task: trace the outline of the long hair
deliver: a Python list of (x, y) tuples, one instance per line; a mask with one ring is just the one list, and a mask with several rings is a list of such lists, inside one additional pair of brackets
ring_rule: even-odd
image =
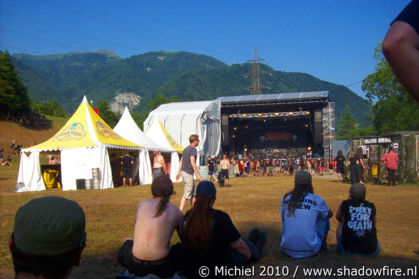
[(337, 154), (338, 157), (343, 157), (343, 154), (341, 150), (339, 150)]
[(196, 197), (196, 200), (186, 219), (186, 224), (184, 232), (184, 243), (186, 247), (195, 248), (209, 248), (209, 236), (211, 228), (211, 223), (213, 215), (213, 211), (210, 205), (211, 201), (215, 198), (210, 198), (205, 194), (201, 194)]
[(159, 217), (164, 212), (167, 207), (167, 205), (173, 192), (173, 184), (169, 177), (165, 175), (161, 175), (156, 177), (153, 181), (151, 187), (153, 198), (160, 197), (161, 199), (158, 205), (158, 208), (157, 212), (154, 217)]
[(286, 199), (290, 194), (290, 199), (289, 199), (287, 208), (288, 210), (288, 216), (294, 215), (295, 210), (304, 200), (305, 196), (309, 193), (313, 193), (313, 189), (312, 184), (297, 184), (296, 182), (294, 189), (288, 193), (284, 195), (283, 199), (284, 203)]

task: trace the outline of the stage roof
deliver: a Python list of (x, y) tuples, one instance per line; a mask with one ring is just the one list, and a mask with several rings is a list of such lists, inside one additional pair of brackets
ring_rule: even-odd
[(324, 101), (328, 99), (329, 95), (329, 91), (318, 91), (314, 92), (310, 92), (288, 93), (264, 94), (256, 95), (250, 95), (232, 96), (220, 97), (215, 100), (220, 100), (221, 104), (224, 104), (251, 103), (276, 102), (301, 101), (318, 100), (320, 99)]

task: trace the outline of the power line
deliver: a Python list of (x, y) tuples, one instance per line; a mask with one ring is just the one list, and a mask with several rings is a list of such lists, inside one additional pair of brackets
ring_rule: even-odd
[(99, 38), (87, 34), (76, 32), (72, 30), (58, 26), (47, 23), (41, 21), (26, 17), (27, 16), (18, 15), (8, 11), (0, 11), (2, 13), (7, 14), (20, 18), (24, 19), (28, 21), (32, 22), (52, 28), (54, 28), (58, 30), (63, 31), (70, 33), (99, 41), (101, 41), (110, 44), (114, 44), (113, 42)]
[(76, 46), (66, 44), (51, 40), (38, 37), (32, 35), (26, 34), (11, 30), (2, 28), (0, 30), (11, 33), (21, 36), (23, 36), (35, 39), (40, 41), (44, 41), (46, 42), (55, 44), (60, 45), (67, 47), (73, 48), (83, 51), (88, 51), (90, 50), (80, 48)]

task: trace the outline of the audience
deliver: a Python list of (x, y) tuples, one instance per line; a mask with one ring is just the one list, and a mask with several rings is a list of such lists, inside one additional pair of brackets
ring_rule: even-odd
[(290, 256), (296, 258), (303, 258), (313, 256), (319, 253), (321, 248), (326, 249), (327, 247), (326, 240), (328, 231), (330, 230), (329, 219), (333, 214), (325, 202), (320, 196), (313, 194), (312, 177), (308, 172), (304, 171), (296, 172), (295, 179), (295, 186), (293, 190), (285, 195), (281, 200), (281, 205), (280, 212), (282, 219), (282, 237), (281, 246), (284, 252)]
[(377, 256), (380, 252), (380, 246), (377, 240), (376, 223), (376, 209), (373, 203), (371, 203), (365, 199), (366, 195), (366, 187), (360, 183), (354, 183), (350, 189), (350, 198), (342, 202), (336, 214), (336, 218), (339, 222), (336, 235), (338, 252), (345, 254), (359, 254), (371, 256)]
[(78, 266), (81, 258), (82, 251), (85, 246), (86, 237), (85, 228), (85, 216), (83, 210), (76, 202), (60, 197), (49, 196), (47, 197), (37, 198), (30, 201), (18, 209), (15, 218), (14, 230), (9, 240), (9, 244), (13, 260), (15, 274), (15, 278), (19, 279), (28, 278), (42, 278), (49, 279), (68, 278), (72, 270), (73, 266)]
[(200, 278), (198, 270), (201, 266), (208, 266), (210, 272), (213, 276), (215, 266), (222, 267), (241, 267), (253, 262), (258, 261), (262, 256), (262, 251), (266, 243), (266, 234), (257, 229), (251, 231), (247, 240), (240, 237), (240, 234), (227, 213), (213, 208), (216, 200), (216, 189), (213, 183), (209, 181), (203, 181), (198, 184), (192, 209), (185, 214), (181, 250), (181, 261), (180, 266), (188, 278)]
[(138, 276), (144, 276), (150, 273), (162, 277), (169, 277), (173, 275), (175, 271), (175, 260), (174, 249), (170, 249), (170, 240), (175, 229), (180, 236), (180, 232), (183, 218), (183, 213), (175, 206), (169, 202), (171, 196), (173, 192), (173, 185), (170, 179), (166, 175), (161, 175), (154, 178), (151, 187), (153, 198), (140, 202), (137, 206), (134, 233), (134, 239), (127, 238), (120, 249), (117, 258), (118, 262), (127, 269), (131, 273)]

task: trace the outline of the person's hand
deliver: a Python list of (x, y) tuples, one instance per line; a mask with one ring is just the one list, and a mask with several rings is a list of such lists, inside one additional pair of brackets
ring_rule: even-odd
[(201, 176), (199, 177), (200, 181), (204, 181), (203, 177)]
[(180, 178), (180, 174), (177, 174), (176, 176), (176, 180), (179, 180)]

